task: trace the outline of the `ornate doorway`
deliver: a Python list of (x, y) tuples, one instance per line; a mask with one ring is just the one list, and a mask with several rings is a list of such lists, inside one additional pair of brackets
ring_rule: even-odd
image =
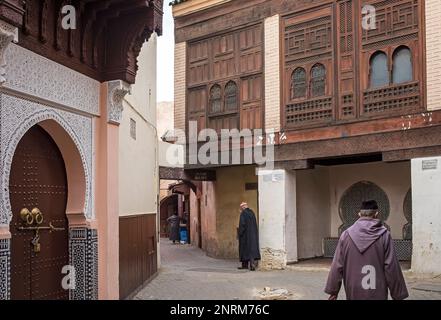
[(62, 267), (69, 264), (69, 250), (68, 221), (66, 216), (67, 194), (67, 182), (65, 165), (60, 151), (55, 143), (48, 133), (36, 124), (23, 136), (17, 147), (13, 158), (9, 183), (9, 192), (13, 216), (10, 224), (11, 240), (11, 299), (69, 299), (69, 291), (62, 288)]

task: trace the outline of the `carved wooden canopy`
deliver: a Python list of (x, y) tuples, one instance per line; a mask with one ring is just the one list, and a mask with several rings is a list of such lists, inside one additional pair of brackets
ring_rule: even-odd
[[(20, 29), (19, 45), (100, 81), (123, 80), (129, 83), (134, 83), (137, 70), (137, 57), (143, 44), (150, 36), (154, 32), (161, 34), (162, 30), (162, 14), (163, 0), (0, 0), (0, 19)], [(76, 10), (76, 29), (63, 29), (61, 22), (66, 13), (62, 14), (62, 8), (67, 5), (72, 5)]]

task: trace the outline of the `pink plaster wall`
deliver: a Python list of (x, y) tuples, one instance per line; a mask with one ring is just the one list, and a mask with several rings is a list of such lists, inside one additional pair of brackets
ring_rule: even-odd
[(107, 123), (107, 83), (101, 84), (100, 101), (100, 111), (102, 116), (94, 119), (95, 141), (95, 208), (97, 220), (99, 242), (98, 265), (99, 299), (105, 299), (110, 300), (119, 299), (119, 223), (118, 210), (119, 206), (118, 181), (118, 147), (119, 139), (118, 126)]
[[(238, 244), (236, 231), (240, 217), (239, 206), (241, 202), (246, 201), (258, 217), (257, 194), (257, 190), (245, 190), (245, 183), (256, 183), (255, 167), (251, 166), (241, 166), (243, 167), (223, 168), (217, 170), (217, 181), (213, 182), (203, 182), (201, 200), (202, 249), (210, 256), (218, 258), (237, 258), (238, 254)], [(194, 226), (198, 224), (197, 207), (197, 199), (193, 191), (190, 198), (192, 229), (191, 233), (193, 245), (197, 245), (198, 241)]]
[(9, 239), (11, 238), (11, 234), (9, 230), (9, 226), (5, 226), (7, 227), (0, 227), (0, 239)]
[(189, 202), (190, 206), (190, 234), (191, 244), (196, 247), (200, 247), (199, 239), (199, 235), (198, 226), (200, 223), (198, 216), (198, 200), (196, 195), (191, 189), (190, 191), (190, 198)]
[(202, 248), (206, 251), (209, 256), (216, 256), (218, 249), (218, 242), (216, 231), (216, 202), (215, 191), (216, 191), (214, 182), (203, 182), (203, 196), (201, 205), (202, 211)]
[(203, 182), (200, 197), (201, 205), (200, 203), (201, 213), (201, 221), (199, 221), (198, 214), (198, 200), (196, 194), (192, 191), (190, 191), (190, 206), (191, 236), (192, 246), (200, 247), (198, 233), (198, 225), (201, 224), (202, 241), (201, 248), (210, 256), (215, 256), (217, 249), (216, 226), (216, 211), (215, 186), (213, 182)]

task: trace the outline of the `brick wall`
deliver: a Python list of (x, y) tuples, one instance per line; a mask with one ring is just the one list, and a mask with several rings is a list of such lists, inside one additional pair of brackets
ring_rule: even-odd
[(441, 109), (441, 38), (440, 34), (441, 30), (441, 0), (425, 0), (426, 6), (425, 10), (426, 16), (426, 46), (427, 68), (427, 106), (428, 110), (432, 110)]
[(174, 69), (175, 73), (174, 76), (174, 125), (175, 129), (185, 130), (185, 113), (186, 91), (186, 76), (185, 78), (186, 70), (186, 42), (175, 44), (175, 65)]
[(265, 56), (264, 54), (265, 62), (265, 129), (273, 129), (277, 132), (280, 131), (280, 59), (279, 26), (279, 15), (276, 15), (265, 19), (264, 29), (265, 28), (264, 34), (265, 38)]

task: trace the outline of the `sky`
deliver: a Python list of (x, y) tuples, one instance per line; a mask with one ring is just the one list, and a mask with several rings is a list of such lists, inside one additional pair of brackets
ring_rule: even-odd
[(174, 101), (174, 25), (171, 8), (168, 4), (168, 1), (164, 1), (163, 31), (163, 35), (158, 38), (157, 75), (157, 102), (170, 101)]

